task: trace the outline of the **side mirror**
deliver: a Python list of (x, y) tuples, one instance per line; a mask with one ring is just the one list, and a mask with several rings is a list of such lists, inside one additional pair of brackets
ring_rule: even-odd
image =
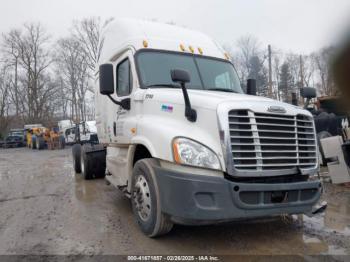
[(257, 90), (256, 85), (256, 80), (254, 79), (248, 79), (247, 82), (247, 92), (245, 92), (249, 95), (256, 95)]
[(191, 105), (187, 90), (184, 84), (190, 82), (190, 76), (188, 72), (183, 70), (178, 69), (174, 69), (170, 72), (173, 83), (174, 82), (180, 83), (183, 94), (185, 105), (185, 117), (191, 122), (195, 122), (197, 118), (197, 114), (196, 110), (191, 107)]
[(316, 89), (311, 87), (305, 87), (300, 89), (300, 94), (303, 98), (312, 99), (310, 98), (315, 98), (316, 96)]
[(99, 79), (100, 93), (104, 95), (107, 95), (112, 102), (116, 104), (121, 106), (123, 109), (130, 110), (130, 98), (126, 98), (120, 101), (115, 100), (111, 95), (114, 94), (115, 90), (114, 86), (113, 69), (113, 65), (111, 64), (101, 64), (99, 68)]
[(171, 77), (173, 82), (182, 83), (186, 83), (190, 82), (190, 76), (188, 72), (183, 70), (177, 69), (173, 69), (175, 70), (171, 70)]
[(113, 94), (115, 90), (114, 86), (113, 69), (113, 65), (111, 64), (101, 64), (99, 68), (99, 81), (100, 93), (104, 95), (109, 95)]

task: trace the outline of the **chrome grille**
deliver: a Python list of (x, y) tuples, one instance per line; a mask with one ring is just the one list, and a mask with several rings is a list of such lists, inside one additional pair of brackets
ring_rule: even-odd
[(234, 168), (238, 170), (275, 170), (299, 168), (314, 168), (317, 162), (316, 144), (313, 120), (311, 117), (304, 115), (287, 115), (264, 113), (258, 113), (247, 110), (231, 110), (229, 113), (229, 124), (231, 148), (233, 160)]

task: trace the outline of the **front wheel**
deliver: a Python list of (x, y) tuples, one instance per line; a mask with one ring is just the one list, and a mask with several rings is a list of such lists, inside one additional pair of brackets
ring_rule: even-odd
[(159, 193), (155, 175), (154, 168), (157, 164), (156, 159), (143, 159), (136, 162), (133, 171), (131, 195), (132, 209), (136, 220), (140, 228), (144, 234), (150, 237), (154, 237), (166, 234), (173, 228), (173, 224), (167, 216), (161, 212)]

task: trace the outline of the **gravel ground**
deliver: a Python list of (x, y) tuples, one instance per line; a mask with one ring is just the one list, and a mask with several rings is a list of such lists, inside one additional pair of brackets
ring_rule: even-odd
[(103, 179), (84, 181), (79, 174), (73, 172), (70, 149), (50, 151), (34, 151), (25, 148), (0, 150), (0, 255), (16, 254), (29, 255), (66, 255), (83, 254), (87, 255), (142, 254), (210, 254), (221, 255), (244, 254), (269, 255), (282, 254), (307, 255), (328, 254), (335, 255), (350, 254), (350, 188), (326, 184), (323, 198), (329, 203), (326, 212), (315, 217), (297, 216), (281, 217), (270, 219), (236, 222), (222, 225), (193, 227), (177, 226), (167, 235), (156, 239), (150, 239), (143, 235), (134, 221), (129, 201), (116, 188), (107, 185)]

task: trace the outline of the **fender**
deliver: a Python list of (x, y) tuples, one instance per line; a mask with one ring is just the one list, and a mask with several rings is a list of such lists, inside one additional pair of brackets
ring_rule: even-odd
[(128, 171), (128, 175), (127, 191), (130, 192), (131, 192), (131, 183), (128, 181), (132, 181), (133, 169), (133, 164), (136, 147), (139, 145), (141, 145), (143, 146), (149, 151), (153, 158), (157, 158), (154, 147), (153, 148), (152, 144), (146, 137), (142, 136), (136, 136), (131, 140), (132, 144), (129, 146), (128, 153), (128, 168), (127, 166)]

